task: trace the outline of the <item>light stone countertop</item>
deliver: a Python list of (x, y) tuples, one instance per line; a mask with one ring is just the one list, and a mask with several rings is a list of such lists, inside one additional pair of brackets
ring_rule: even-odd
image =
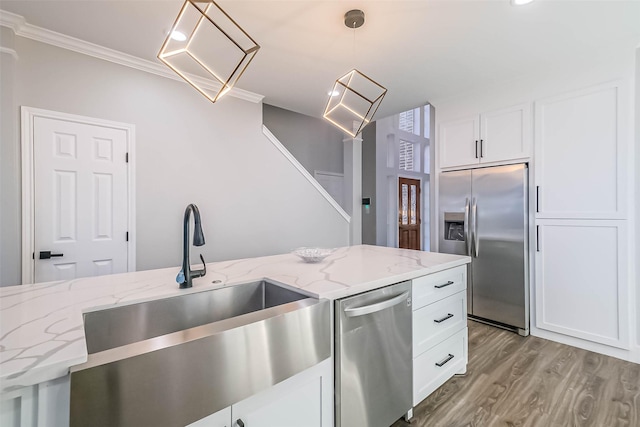
[[(0, 288), (0, 393), (7, 392), (67, 375), (70, 367), (87, 361), (87, 352), (84, 334), (82, 313), (115, 306), (175, 296), (265, 279), (302, 290), (310, 296), (333, 300), (462, 265), (470, 262), (470, 257), (364, 245), (340, 248), (320, 263), (312, 264), (304, 263), (295, 255), (289, 254), (207, 263), (207, 276), (194, 280), (193, 289), (180, 290), (175, 280), (179, 267), (44, 283)], [(218, 284), (211, 283), (220, 280)]]

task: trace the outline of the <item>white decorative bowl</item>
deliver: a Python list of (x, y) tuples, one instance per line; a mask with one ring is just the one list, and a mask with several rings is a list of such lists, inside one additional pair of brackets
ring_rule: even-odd
[(321, 248), (301, 247), (291, 252), (301, 258), (304, 262), (311, 263), (315, 263), (319, 262), (323, 260), (328, 256), (336, 250), (332, 248)]

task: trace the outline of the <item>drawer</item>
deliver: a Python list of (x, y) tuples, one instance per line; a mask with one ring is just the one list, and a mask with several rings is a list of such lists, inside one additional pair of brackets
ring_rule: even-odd
[(416, 357), (460, 330), (466, 327), (466, 292), (462, 291), (437, 302), (421, 308), (413, 312), (413, 357)]
[(455, 268), (446, 270), (412, 280), (413, 309), (415, 310), (459, 292), (466, 289), (467, 266), (463, 265)]
[(465, 328), (421, 355), (413, 360), (413, 406), (417, 405), (455, 374), (455, 373), (465, 371), (468, 357), (467, 348), (467, 328)]

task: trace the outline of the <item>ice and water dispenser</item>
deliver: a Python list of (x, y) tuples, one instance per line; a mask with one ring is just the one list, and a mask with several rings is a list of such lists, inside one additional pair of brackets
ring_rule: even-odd
[(461, 241), (465, 241), (465, 235), (464, 231), (465, 227), (465, 214), (456, 212), (444, 212), (444, 239), (446, 240)]

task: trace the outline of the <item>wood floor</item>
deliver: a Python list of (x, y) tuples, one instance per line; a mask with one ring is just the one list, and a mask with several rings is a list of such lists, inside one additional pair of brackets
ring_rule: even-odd
[(523, 427), (527, 426), (554, 427), (582, 426), (605, 427), (640, 427), (640, 365), (534, 337), (523, 338), (515, 334), (469, 320), (469, 362), (466, 376), (452, 378), (414, 409), (414, 416), (410, 423), (399, 420), (391, 427), (481, 427), (488, 426)]

